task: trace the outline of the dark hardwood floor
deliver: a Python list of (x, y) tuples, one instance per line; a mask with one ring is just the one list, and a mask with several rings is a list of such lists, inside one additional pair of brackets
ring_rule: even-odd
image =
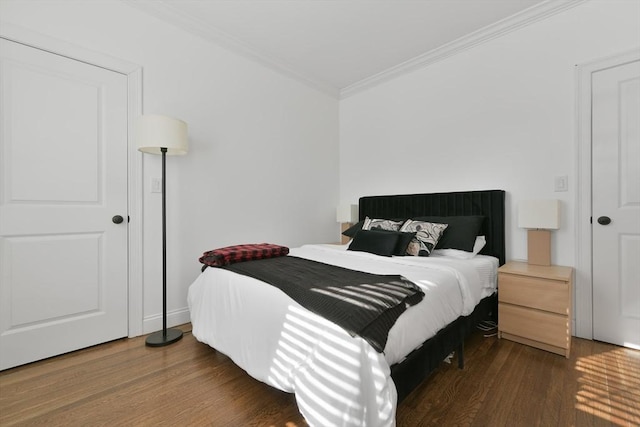
[[(253, 379), (223, 355), (193, 339), (189, 325), (184, 325), (185, 335), (181, 341), (165, 348), (149, 348), (144, 345), (144, 337), (120, 340), (28, 365), (0, 372), (0, 426), (270, 426), (306, 426), (298, 412), (293, 396), (276, 390)], [(571, 359), (493, 337), (485, 338), (478, 331), (466, 344), (465, 368), (460, 370), (454, 365), (445, 364), (398, 406), (397, 426), (640, 426), (640, 352), (602, 343), (573, 338)]]

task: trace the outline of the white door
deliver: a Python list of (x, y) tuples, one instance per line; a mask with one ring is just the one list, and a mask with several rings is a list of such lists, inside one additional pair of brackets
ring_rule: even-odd
[(592, 142), (593, 288), (593, 332), (594, 339), (634, 348), (640, 348), (640, 61), (635, 61), (592, 73)]
[[(127, 297), (127, 77), (121, 74), (0, 38), (0, 369), (4, 369), (126, 336), (128, 331)], [(111, 218), (118, 214), (125, 219), (116, 225)]]

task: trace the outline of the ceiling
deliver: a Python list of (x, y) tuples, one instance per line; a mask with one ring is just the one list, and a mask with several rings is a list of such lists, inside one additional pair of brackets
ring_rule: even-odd
[(229, 48), (258, 60), (267, 65), (334, 95), (343, 96), (405, 71), (437, 61), (454, 53), (577, 4), (584, 0), (287, 0), (126, 0), (129, 4)]

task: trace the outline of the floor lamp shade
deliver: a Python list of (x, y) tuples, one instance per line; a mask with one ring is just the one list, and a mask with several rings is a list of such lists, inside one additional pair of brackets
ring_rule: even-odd
[(146, 340), (146, 345), (153, 347), (165, 346), (181, 339), (183, 334), (180, 329), (167, 329), (167, 280), (166, 227), (166, 155), (185, 155), (188, 149), (187, 125), (184, 121), (161, 115), (143, 115), (138, 118), (135, 124), (134, 133), (135, 142), (140, 152), (152, 154), (160, 154), (162, 158), (162, 284), (163, 306), (163, 326), (162, 330), (149, 335)]
[(527, 241), (528, 253), (528, 263), (538, 265), (551, 265), (551, 251), (550, 230), (559, 228), (559, 200), (551, 199), (549, 200), (525, 200), (520, 202), (518, 206), (518, 227), (528, 229)]
[(139, 117), (135, 126), (135, 140), (139, 151), (151, 154), (162, 154), (162, 148), (166, 148), (166, 155), (185, 155), (188, 151), (187, 125), (184, 121), (162, 115), (147, 114)]

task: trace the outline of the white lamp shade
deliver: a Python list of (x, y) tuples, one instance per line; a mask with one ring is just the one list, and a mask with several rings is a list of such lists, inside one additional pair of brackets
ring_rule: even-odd
[(162, 115), (147, 114), (141, 116), (136, 120), (134, 132), (135, 142), (139, 151), (151, 154), (161, 154), (161, 148), (167, 148), (166, 155), (183, 155), (187, 153), (188, 149), (187, 124), (183, 121)]
[(339, 205), (336, 210), (336, 218), (337, 222), (342, 223), (352, 223), (357, 222), (358, 218), (358, 205), (343, 204), (345, 205)]
[(550, 199), (546, 200), (528, 200), (520, 201), (518, 207), (518, 226), (521, 228), (536, 229), (558, 229), (560, 220), (559, 211), (560, 201), (555, 199)]

